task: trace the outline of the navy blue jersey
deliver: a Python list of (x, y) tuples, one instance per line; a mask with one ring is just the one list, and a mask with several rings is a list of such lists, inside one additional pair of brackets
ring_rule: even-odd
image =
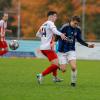
[(66, 33), (65, 34), (68, 39), (66, 40), (62, 40), (60, 37), (58, 40), (58, 51), (61, 52), (66, 52), (74, 50), (75, 52), (75, 41), (77, 38), (77, 41), (81, 44), (85, 46), (89, 46), (88, 45), (85, 41), (82, 40), (81, 36), (81, 32), (80, 28), (76, 27), (78, 28), (74, 28), (67, 24), (65, 26), (64, 24), (60, 30), (62, 33)]

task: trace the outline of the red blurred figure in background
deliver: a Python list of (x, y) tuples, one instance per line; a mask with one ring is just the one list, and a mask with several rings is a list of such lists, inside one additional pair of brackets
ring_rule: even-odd
[(1, 20), (0, 21), (0, 56), (1, 56), (7, 53), (8, 51), (8, 47), (7, 43), (5, 39), (5, 33), (8, 32), (12, 32), (12, 31), (7, 29), (7, 23), (8, 17), (8, 13), (4, 13)]

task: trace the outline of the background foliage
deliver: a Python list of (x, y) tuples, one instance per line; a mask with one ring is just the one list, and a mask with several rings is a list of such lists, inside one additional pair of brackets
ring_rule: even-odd
[[(56, 24), (58, 28), (68, 20), (68, 18), (74, 15), (77, 15), (82, 16), (82, 0), (20, 0), (21, 4), (21, 37), (26, 38), (35, 37), (36, 32), (41, 24), (46, 20), (46, 15), (49, 10), (54, 10), (58, 12), (59, 16), (59, 18)], [(99, 20), (100, 16), (100, 0), (86, 0), (86, 7), (85, 12), (86, 10), (85, 17), (85, 39), (90, 41), (97, 40), (95, 39), (100, 40), (99, 29), (100, 24)], [(6, 10), (13, 9), (17, 9), (18, 1), (19, 0), (0, 0), (0, 10), (3, 10), (8, 9)], [(16, 27), (18, 22), (17, 17), (14, 17), (15, 20), (13, 21), (12, 26), (15, 25)], [(15, 30), (17, 27), (15, 28), (14, 26)]]

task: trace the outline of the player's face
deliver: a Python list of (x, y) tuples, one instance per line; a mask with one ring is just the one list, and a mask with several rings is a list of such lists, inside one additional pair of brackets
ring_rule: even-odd
[(53, 14), (55, 15), (52, 15), (52, 19), (54, 23), (57, 19), (57, 14)]
[(6, 22), (8, 19), (8, 14), (4, 14), (3, 20), (4, 19)]
[(70, 24), (73, 28), (77, 27), (79, 25), (79, 21), (78, 23), (75, 19), (75, 21), (71, 21)]

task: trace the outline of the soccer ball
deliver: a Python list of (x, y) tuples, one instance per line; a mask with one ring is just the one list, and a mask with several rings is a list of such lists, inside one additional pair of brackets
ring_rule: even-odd
[(11, 40), (9, 44), (10, 49), (12, 50), (16, 50), (19, 46), (19, 44), (17, 40)]

